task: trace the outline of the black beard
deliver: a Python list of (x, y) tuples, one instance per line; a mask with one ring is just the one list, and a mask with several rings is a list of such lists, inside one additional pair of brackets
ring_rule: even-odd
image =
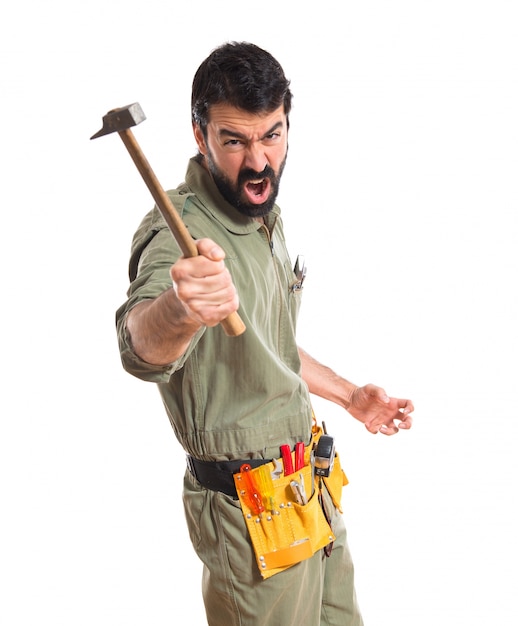
[[(263, 217), (270, 213), (274, 205), (278, 194), (281, 176), (286, 162), (286, 156), (281, 165), (277, 175), (268, 164), (261, 173), (250, 169), (243, 170), (239, 173), (236, 185), (233, 185), (229, 179), (215, 164), (209, 151), (206, 157), (209, 170), (219, 191), (226, 201), (234, 207), (241, 213), (251, 218)], [(241, 193), (241, 189), (247, 181), (255, 180), (267, 177), (270, 181), (271, 187), (270, 195), (264, 203), (257, 205), (242, 200)]]

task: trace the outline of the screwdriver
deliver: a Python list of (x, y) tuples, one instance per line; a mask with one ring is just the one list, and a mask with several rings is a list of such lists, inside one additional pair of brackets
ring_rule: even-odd
[(295, 448), (295, 471), (301, 470), (304, 466), (304, 457), (305, 447), (303, 442), (297, 442)]
[(242, 476), (245, 481), (245, 487), (243, 495), (246, 503), (254, 514), (258, 515), (265, 510), (260, 493), (256, 486), (251, 473), (251, 468), (250, 464), (243, 464), (240, 469)]
[(263, 502), (267, 508), (273, 513), (275, 513), (275, 499), (273, 482), (271, 472), (268, 465), (262, 465), (257, 470), (257, 475), (260, 493), (262, 496)]
[(283, 460), (284, 472), (284, 476), (288, 476), (294, 472), (293, 463), (290, 446), (286, 444), (280, 446), (281, 455)]

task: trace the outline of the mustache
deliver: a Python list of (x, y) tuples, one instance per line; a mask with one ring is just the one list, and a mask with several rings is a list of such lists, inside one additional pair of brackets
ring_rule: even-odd
[(238, 176), (238, 184), (242, 185), (247, 182), (253, 180), (257, 180), (263, 178), (268, 178), (272, 180), (276, 178), (274, 170), (267, 164), (262, 172), (258, 172), (250, 168), (245, 169), (240, 172)]

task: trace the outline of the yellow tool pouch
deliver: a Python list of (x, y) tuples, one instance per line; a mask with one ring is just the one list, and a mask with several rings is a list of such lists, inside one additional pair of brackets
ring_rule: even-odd
[[(324, 482), (330, 494), (335, 507), (340, 510), (342, 487), (347, 483), (347, 479), (341, 468), (339, 459), (336, 454), (332, 471), (328, 477), (314, 478), (311, 462), (311, 451), (321, 434), (321, 428), (315, 425), (313, 429), (313, 439), (311, 444), (305, 448), (304, 467), (287, 476), (278, 471), (282, 465), (279, 459), (246, 472), (242, 471), (234, 475), (234, 479), (244, 518), (253, 546), (258, 567), (263, 578), (268, 578), (311, 556), (335, 540), (335, 536), (320, 506), (318, 495), (318, 488), (320, 480)], [(250, 484), (256, 485), (264, 509), (259, 511), (250, 497)], [(304, 504), (297, 502), (297, 493), (292, 486), (293, 480), (303, 486)], [(277, 469), (277, 477), (265, 483), (265, 474), (269, 480)]]

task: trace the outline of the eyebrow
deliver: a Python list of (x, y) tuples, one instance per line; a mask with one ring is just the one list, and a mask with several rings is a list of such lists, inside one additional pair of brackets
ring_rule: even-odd
[[(235, 131), (228, 129), (223, 128), (217, 133), (221, 137), (231, 137), (246, 140), (249, 138), (245, 134)], [(262, 138), (266, 137), (272, 133), (279, 128), (283, 126), (283, 121), (279, 121), (271, 127), (262, 137)]]

